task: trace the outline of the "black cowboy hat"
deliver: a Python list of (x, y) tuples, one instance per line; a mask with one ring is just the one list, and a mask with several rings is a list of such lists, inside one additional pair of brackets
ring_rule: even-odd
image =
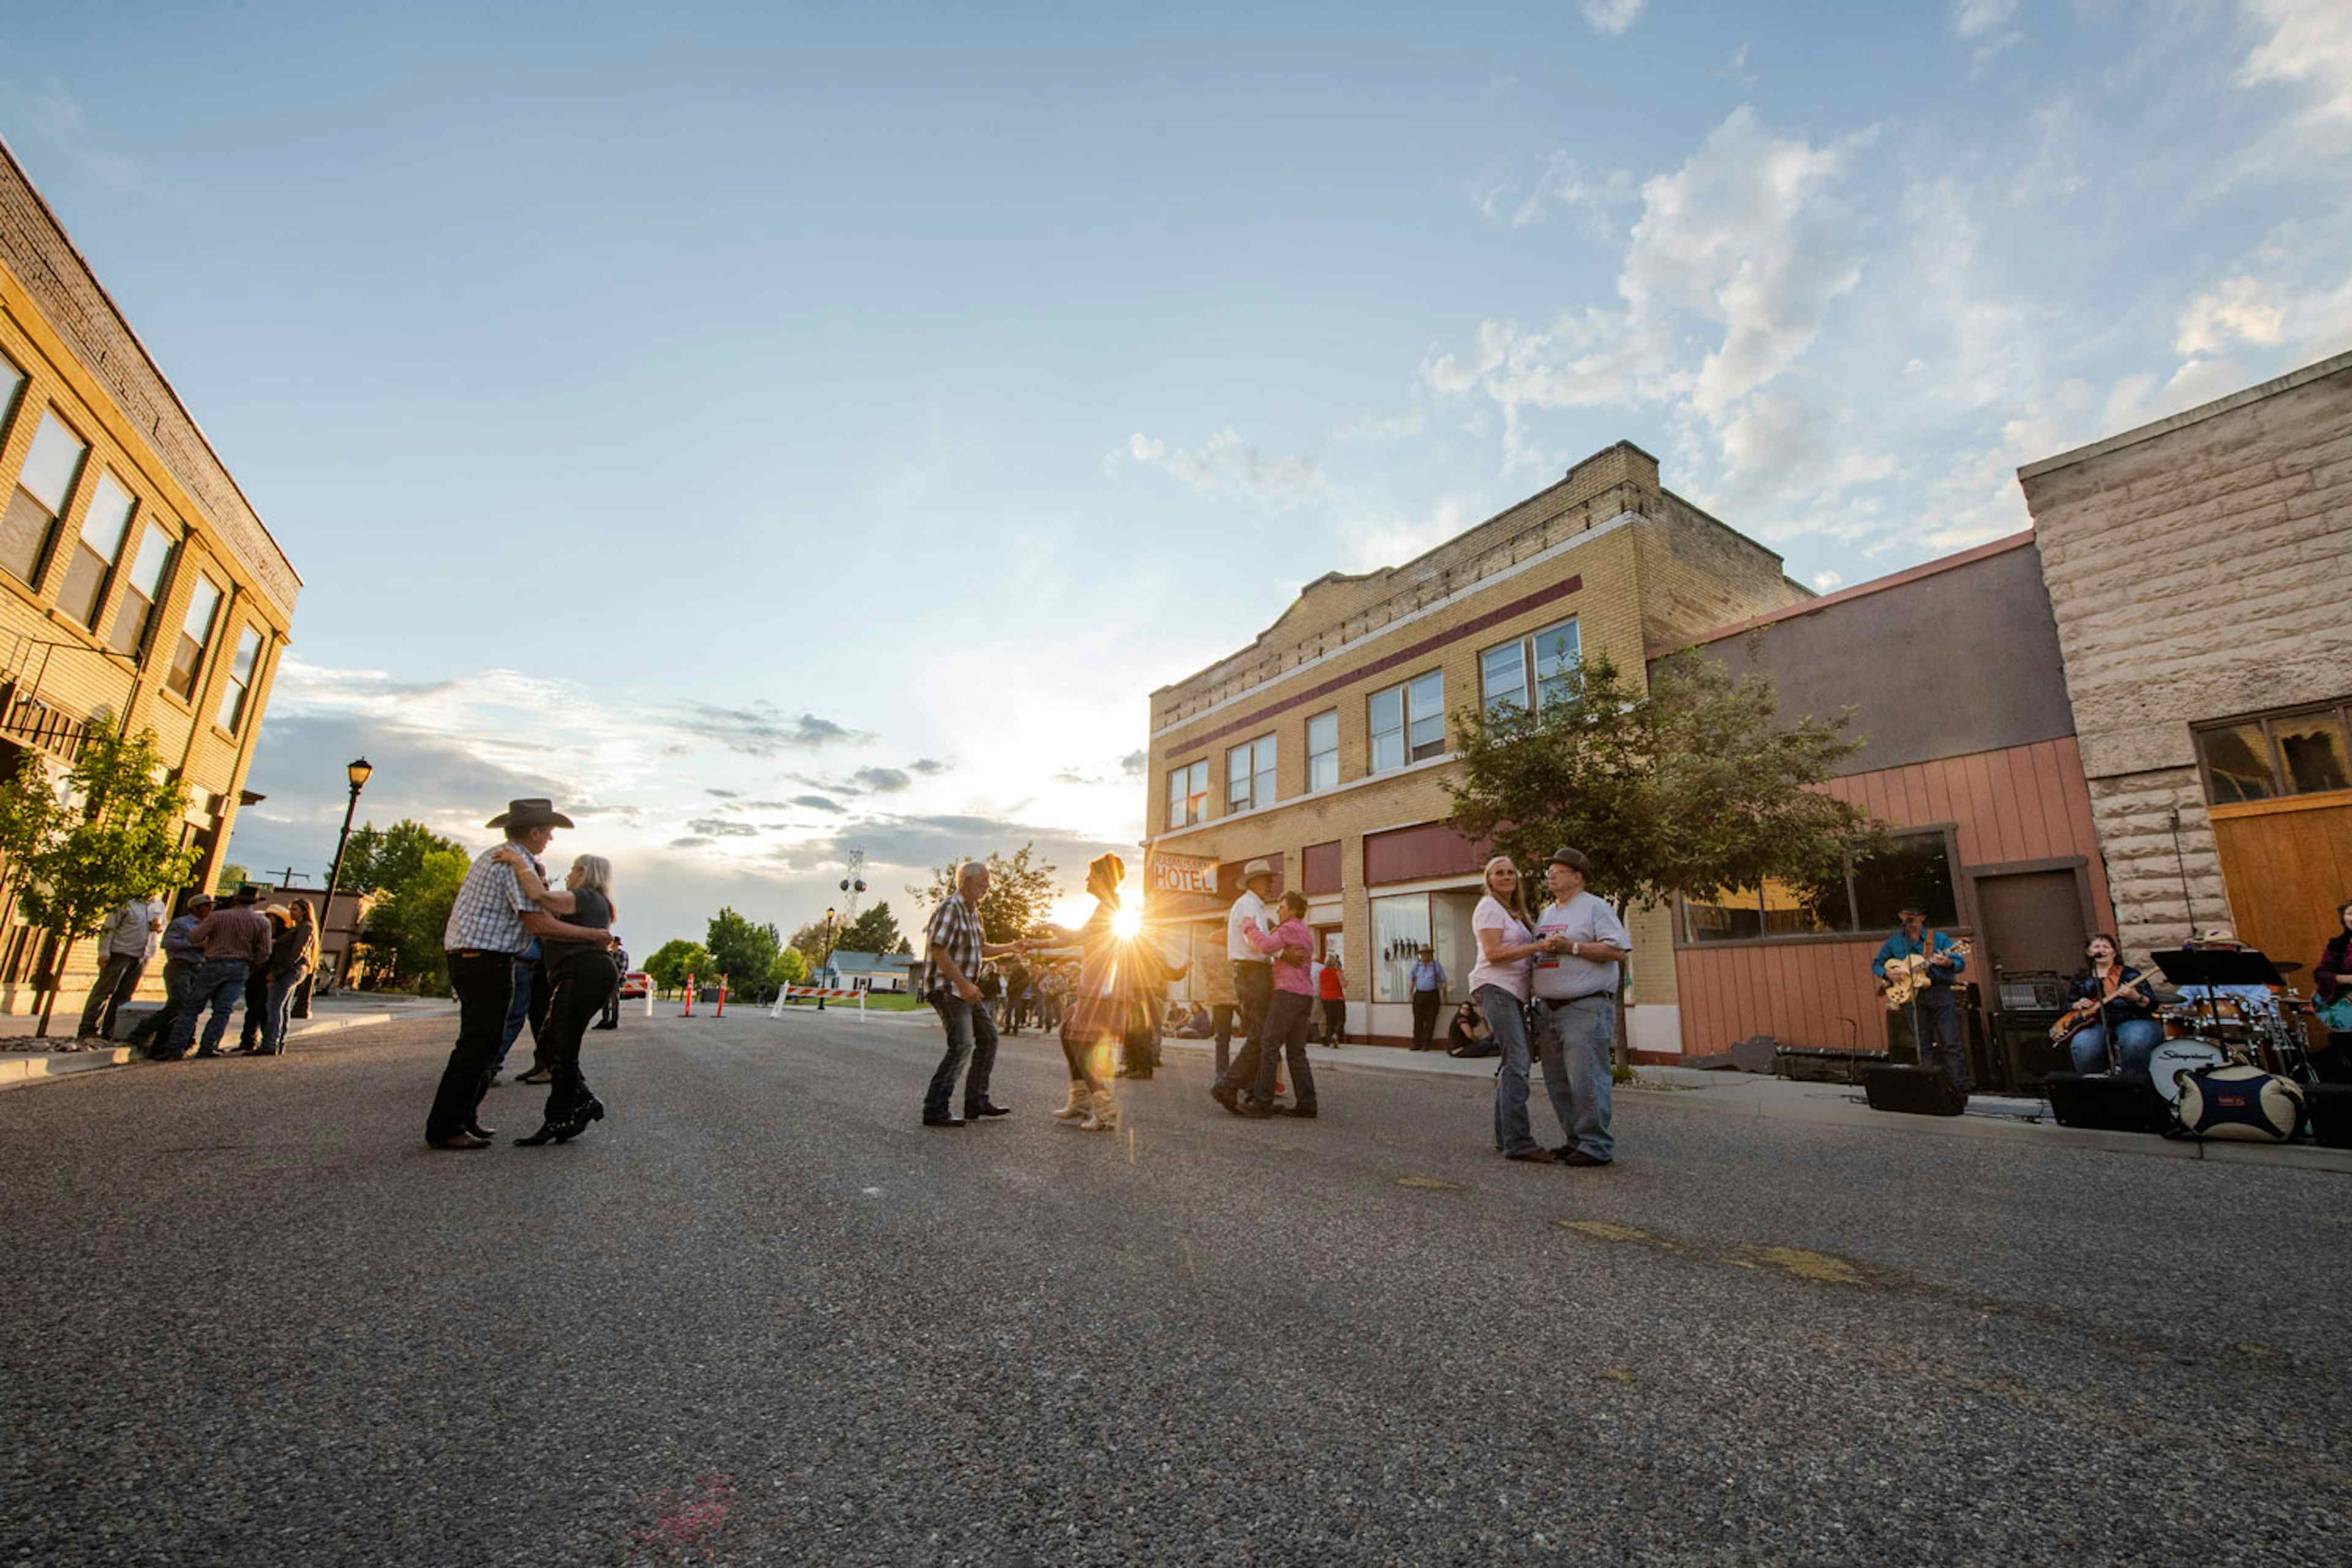
[(554, 810), (551, 800), (545, 798), (511, 799), (508, 810), (490, 819), (485, 826), (493, 828), (526, 828), (541, 826), (574, 827), (572, 820)]

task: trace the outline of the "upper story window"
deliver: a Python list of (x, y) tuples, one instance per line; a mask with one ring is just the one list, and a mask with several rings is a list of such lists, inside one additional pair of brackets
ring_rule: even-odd
[(1534, 692), (1538, 708), (1563, 694), (1580, 658), (1580, 641), (1578, 622), (1572, 618), (1511, 642), (1483, 651), (1480, 657), (1482, 702), (1490, 715), (1505, 706), (1526, 706), (1530, 689)]
[(159, 597), (160, 584), (171, 555), (172, 542), (163, 528), (151, 521), (145, 525), (139, 549), (129, 572), (108, 643), (114, 650), (136, 659), (142, 657)]
[(1443, 671), (1432, 671), (1407, 682), (1374, 693), (1369, 698), (1370, 771), (1377, 773), (1444, 754), (1444, 747)]
[(51, 411), (46, 411), (0, 521), (0, 565), (28, 584), (37, 584), (52, 535), (79, 479), (89, 447)]
[(2196, 729), (2193, 732), (2210, 803), (2227, 805), (2288, 795), (2352, 788), (2352, 748), (2347, 748), (2347, 736), (2352, 734), (2352, 702), (2341, 701), (2275, 711)]
[(1229, 814), (1270, 805), (1276, 800), (1276, 739), (1272, 733), (1228, 750), (1229, 791), (1227, 810)]
[(263, 637), (258, 627), (247, 625), (240, 635), (228, 679), (224, 689), (218, 713), (218, 725), (233, 734), (237, 731), (247, 710), (250, 690), (257, 673)]
[(1307, 725), (1307, 787), (1310, 793), (1335, 788), (1339, 782), (1339, 712), (1333, 710), (1309, 719)]
[(18, 396), (28, 381), (25, 374), (5, 353), (0, 353), (0, 439), (4, 437)]
[(223, 591), (207, 574), (199, 573), (165, 678), (166, 688), (184, 700), (192, 700), (205, 652), (214, 630)]
[(136, 503), (110, 471), (103, 471), (97, 480), (58, 597), (58, 607), (84, 626), (94, 629), (109, 576), (121, 554)]
[(1209, 763), (1205, 760), (1171, 769), (1168, 776), (1168, 808), (1167, 829), (1171, 831), (1197, 824), (1205, 819), (1209, 784)]

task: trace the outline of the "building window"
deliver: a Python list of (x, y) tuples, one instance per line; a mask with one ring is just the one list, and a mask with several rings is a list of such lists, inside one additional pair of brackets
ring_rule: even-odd
[(1334, 710), (1310, 718), (1307, 724), (1307, 789), (1311, 793), (1336, 788), (1339, 779), (1339, 713)]
[(1276, 738), (1270, 734), (1231, 749), (1228, 752), (1229, 782), (1229, 815), (1275, 804)]
[(4, 353), (0, 353), (0, 441), (4, 439), (19, 395), (26, 384), (27, 378), (20, 368)]
[(1684, 900), (1685, 941), (1695, 944), (1790, 936), (1882, 933), (1897, 926), (1901, 909), (1915, 905), (1924, 910), (1930, 926), (1948, 926), (1957, 922), (1958, 913), (1948, 838), (1941, 830), (1894, 835), (1887, 852), (1840, 875), (1810, 882), (1767, 879), (1761, 887), (1720, 890), (1711, 898)]
[(1209, 763), (1204, 760), (1171, 770), (1169, 775), (1167, 830), (1192, 826), (1204, 820), (1209, 784)]
[(58, 597), (58, 606), (81, 624), (94, 629), (109, 576), (116, 563), (128, 533), (135, 502), (110, 471), (104, 471), (96, 483)]
[(1525, 706), (1529, 689), (1534, 690), (1538, 708), (1563, 695), (1581, 657), (1579, 623), (1573, 618), (1537, 631), (1526, 637), (1484, 651), (1479, 658), (1484, 710), (1491, 715), (1506, 706)]
[(221, 727), (233, 734), (236, 732), (246, 713), (250, 691), (257, 671), (262, 639), (258, 627), (247, 626), (240, 635), (232, 666), (218, 710), (218, 721)]
[(2289, 795), (2352, 788), (2352, 766), (2347, 766), (2347, 734), (2352, 734), (2352, 703), (2339, 702), (2282, 710), (2197, 729), (2193, 731), (2209, 800), (2212, 805), (2231, 805)]
[(1441, 755), (1444, 752), (1443, 674), (1433, 670), (1403, 684), (1373, 693), (1369, 700), (1370, 772), (1378, 773)]
[(1467, 972), (1475, 963), (1477, 945), (1469, 921), (1481, 894), (1475, 889), (1374, 897), (1370, 902), (1372, 935), (1371, 1001), (1405, 1004), (1412, 999), (1411, 973), (1422, 945), (1430, 945), (1450, 981), (1444, 994), (1450, 1001), (1467, 996)]
[(51, 537), (73, 491), (89, 447), (55, 416), (46, 411), (0, 522), (0, 564), (27, 584), (37, 585)]
[(152, 522), (147, 525), (130, 572), (109, 641), (111, 647), (135, 660), (142, 658), (159, 595), (161, 582), (171, 554), (171, 541), (163, 529)]
[(184, 700), (192, 700), (203, 661), (212, 634), (222, 591), (209, 576), (200, 572), (165, 679), (166, 688)]

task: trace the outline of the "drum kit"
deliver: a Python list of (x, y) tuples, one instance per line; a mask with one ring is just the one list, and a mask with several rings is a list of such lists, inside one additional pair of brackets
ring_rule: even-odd
[(2209, 946), (2152, 954), (2158, 967), (2189, 999), (2177, 1000), (2158, 1008), (2167, 1038), (2151, 1052), (2147, 1068), (2154, 1089), (2179, 1113), (2184, 1098), (2211, 1076), (2245, 1068), (2302, 1085), (2315, 1083), (2302, 1018), (2312, 1005), (2291, 991), (2286, 975), (2300, 970), (2299, 963), (2274, 964), (2257, 949)]

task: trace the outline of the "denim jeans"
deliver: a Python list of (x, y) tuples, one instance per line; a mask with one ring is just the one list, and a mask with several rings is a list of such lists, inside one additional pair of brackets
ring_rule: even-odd
[(289, 1016), (295, 996), (310, 972), (306, 965), (269, 978), (267, 1002), (257, 1043), (260, 1055), (282, 1055)]
[(190, 987), (187, 1003), (174, 1023), (167, 1057), (184, 1057), (194, 1037), (198, 1016), (210, 1008), (201, 1044), (202, 1053), (215, 1052), (227, 1026), (229, 1013), (245, 993), (251, 964), (242, 959), (212, 959), (205, 961)]
[(1531, 1135), (1528, 1105), (1531, 1060), (1523, 1000), (1501, 987), (1490, 984), (1479, 986), (1475, 994), (1481, 1016), (1486, 1021), (1501, 1056), (1496, 1088), (1495, 1138), (1496, 1147), (1507, 1155), (1528, 1154), (1539, 1147)]
[(502, 1071), (512, 1047), (527, 1023), (533, 1025), (534, 1066), (544, 1066), (541, 1037), (546, 1027), (548, 1015), (544, 996), (551, 990), (542, 973), (541, 947), (535, 939), (529, 950), (516, 959), (513, 986), (499, 1052), (490, 1070), (493, 1075)]
[(1276, 991), (1260, 1028), (1234, 1065), (1233, 1076), (1242, 1079), (1245, 1068), (1254, 1067), (1251, 1093), (1259, 1105), (1272, 1106), (1276, 1099), (1280, 1068), (1286, 1058), (1297, 1110), (1304, 1112), (1317, 1110), (1318, 1095), (1307, 1047), (1313, 1023), (1316, 999), (1297, 992)]
[(192, 992), (202, 963), (169, 959), (164, 969), (165, 1005), (135, 1027), (131, 1037), (132, 1044), (144, 1043), (150, 1057), (160, 1057), (167, 1052), (173, 1026), (181, 1012), (192, 1005)]
[[(2122, 1072), (2147, 1073), (2151, 1052), (2165, 1039), (2163, 1025), (2150, 1018), (2118, 1019), (2114, 1029)], [(2069, 1043), (2075, 1071), (2085, 1075), (2107, 1073), (2110, 1069), (2106, 1028), (2095, 1022), (2074, 1035)]]
[(147, 960), (142, 954), (109, 953), (80, 1017), (79, 1034), (84, 1037), (97, 1035), (111, 1039), (119, 1007), (132, 996), (143, 973)]
[(1942, 1068), (1964, 1096), (1970, 1090), (1970, 1072), (1955, 990), (1948, 986), (1931, 986), (1920, 994), (1920, 997), (1902, 1011), (1914, 1037), (1918, 1066), (1937, 1066), (1927, 1039), (1918, 1037), (1931, 1035), (1943, 1058)]
[(941, 1019), (946, 1037), (946, 1051), (928, 1087), (922, 1110), (926, 1118), (942, 1118), (949, 1115), (958, 1077), (968, 1058), (971, 1068), (965, 1084), (963, 1103), (968, 1112), (987, 1102), (990, 1081), (998, 1048), (997, 1028), (987, 1005), (967, 1003), (949, 990), (933, 994), (929, 1003)]
[(1610, 1129), (1613, 1079), (1612, 1050), (1616, 1007), (1613, 994), (1580, 998), (1556, 1008), (1547, 1004), (1538, 1004), (1537, 1045), (1540, 1054), (1549, 1098), (1571, 1146), (1589, 1156), (1605, 1161), (1612, 1156), (1613, 1142)]

